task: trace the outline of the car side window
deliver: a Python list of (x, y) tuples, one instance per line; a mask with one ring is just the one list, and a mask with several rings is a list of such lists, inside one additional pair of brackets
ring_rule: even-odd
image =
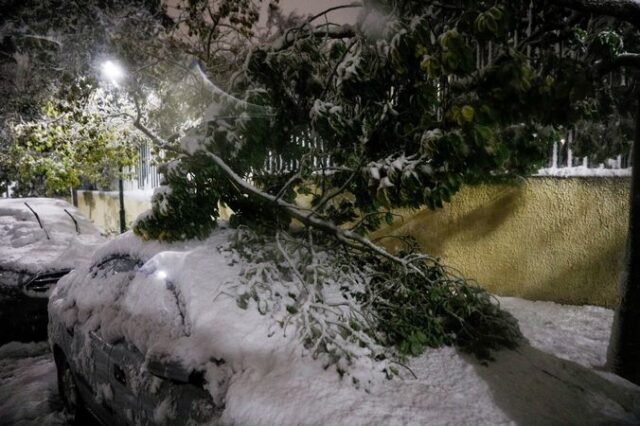
[(124, 255), (120, 255), (105, 259), (91, 267), (92, 277), (96, 277), (97, 275), (104, 276), (115, 275), (113, 274), (133, 272), (142, 265), (141, 261), (132, 257)]

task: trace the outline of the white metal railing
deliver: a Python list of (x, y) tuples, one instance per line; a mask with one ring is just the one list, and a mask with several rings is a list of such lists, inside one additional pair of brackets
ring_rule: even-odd
[(156, 160), (153, 156), (149, 144), (144, 144), (139, 147), (139, 153), (138, 164), (131, 170), (124, 171), (132, 175), (131, 179), (128, 179), (123, 182), (125, 190), (129, 191), (136, 190), (151, 190), (159, 186), (161, 181), (161, 175), (156, 164)]
[(575, 157), (571, 148), (573, 133), (569, 132), (567, 138), (554, 143), (550, 161), (548, 167), (540, 169), (536, 175), (541, 176), (631, 176), (631, 164), (629, 159), (629, 155), (618, 155), (601, 163), (593, 163), (587, 156), (583, 157)]

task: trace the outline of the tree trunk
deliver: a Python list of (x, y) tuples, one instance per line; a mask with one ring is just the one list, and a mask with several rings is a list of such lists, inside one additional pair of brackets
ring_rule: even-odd
[(612, 371), (632, 382), (640, 385), (640, 95), (639, 93), (635, 121), (635, 136), (632, 151), (632, 172), (630, 196), (630, 210), (626, 257), (620, 285), (621, 293), (621, 299), (616, 313), (609, 347), (607, 364)]

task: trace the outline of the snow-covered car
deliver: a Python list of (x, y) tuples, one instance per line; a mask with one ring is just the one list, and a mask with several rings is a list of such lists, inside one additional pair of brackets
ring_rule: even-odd
[(63, 200), (44, 198), (0, 199), (0, 342), (40, 340), (47, 339), (47, 309), (48, 297), (52, 288), (62, 276), (66, 274), (80, 262), (88, 259), (94, 249), (105, 241), (98, 229), (72, 206)]
[[(261, 254), (270, 252), (254, 240), (243, 240), (235, 230), (220, 228), (205, 240), (170, 243), (142, 240), (129, 231), (96, 250), (91, 260), (62, 278), (49, 298), (49, 342), (55, 359), (60, 393), (68, 414), (78, 414), (84, 406), (105, 424), (341, 425), (548, 424), (637, 424), (640, 406), (640, 389), (610, 382), (588, 368), (593, 362), (593, 325), (611, 324), (612, 313), (601, 308), (580, 307), (573, 313), (554, 305), (559, 314), (538, 315), (544, 304), (532, 305), (527, 312), (540, 323), (535, 332), (525, 328), (541, 350), (524, 345), (516, 351), (500, 351), (488, 367), (448, 346), (430, 351), (406, 362), (413, 373), (387, 379), (381, 370), (382, 363), (367, 356), (352, 358), (353, 364), (327, 364), (328, 357), (314, 357), (299, 337), (306, 324), (286, 304), (265, 306), (267, 292), (285, 300), (298, 281), (296, 274), (272, 276), (274, 263), (301, 266), (298, 255), (290, 249), (286, 259)], [(338, 270), (321, 276), (326, 302), (334, 312), (346, 302), (330, 298), (339, 294)], [(599, 360), (605, 360), (607, 329), (598, 333)], [(246, 288), (268, 282), (264, 292), (244, 298)], [(551, 348), (569, 359), (584, 360), (581, 366), (545, 353)], [(325, 265), (330, 252), (314, 252), (317, 263)], [(521, 314), (523, 304), (516, 300), (508, 302)], [(347, 348), (354, 354), (365, 349), (353, 344)], [(582, 317), (590, 326), (580, 332)], [(598, 314), (598, 321), (582, 314)], [(348, 345), (348, 341), (336, 340), (337, 344)], [(243, 257), (245, 250), (256, 256)], [(549, 338), (552, 329), (557, 337)]]
[[(177, 282), (202, 285), (204, 276), (200, 276), (195, 280), (185, 280), (174, 275), (189, 270), (184, 264), (186, 258), (198, 258), (178, 245), (171, 246), (171, 252), (159, 243), (146, 243), (129, 233), (97, 251), (91, 263), (72, 272), (62, 280), (51, 295), (49, 306), (49, 338), (57, 369), (59, 391), (68, 413), (74, 418), (88, 411), (104, 424), (198, 424), (214, 421), (220, 414), (223, 403), (212, 396), (225, 388), (227, 378), (225, 361), (206, 349), (215, 339), (207, 341), (196, 330), (205, 324), (187, 311), (203, 312), (204, 305), (189, 297), (207, 296), (210, 292), (197, 292), (185, 285), (179, 288)], [(220, 275), (209, 271), (206, 281), (212, 280), (212, 288)], [(201, 244), (197, 253), (211, 246)], [(204, 359), (193, 358), (205, 353), (210, 354)]]

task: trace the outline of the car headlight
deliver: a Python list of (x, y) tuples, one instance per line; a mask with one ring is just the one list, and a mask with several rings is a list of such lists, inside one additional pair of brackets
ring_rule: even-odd
[(17, 289), (21, 284), (32, 279), (32, 276), (24, 272), (19, 272), (11, 270), (4, 270), (0, 269), (0, 286), (6, 287), (7, 289), (12, 287)]

